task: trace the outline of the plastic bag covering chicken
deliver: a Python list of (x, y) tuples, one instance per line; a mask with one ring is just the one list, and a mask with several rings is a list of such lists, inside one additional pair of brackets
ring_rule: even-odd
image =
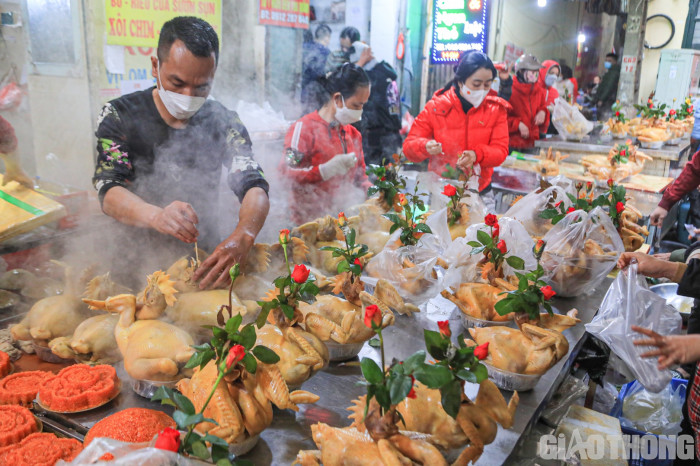
[(169, 306), (175, 303), (175, 290), (168, 276), (159, 271), (149, 277), (147, 288), (144, 292), (144, 302), (138, 306), (136, 296), (128, 294), (117, 295), (103, 301), (84, 299), (91, 308), (118, 314), (119, 319), (115, 329), (115, 337), (124, 361), (125, 370), (133, 379), (152, 381), (176, 381), (182, 375), (181, 370), (194, 352), (192, 346), (194, 342), (191, 336), (185, 331), (175, 326), (156, 319), (164, 307), (159, 303), (164, 300)]
[[(478, 394), (475, 401), (469, 400), (464, 394), (461, 406), (456, 419), (452, 418), (442, 408), (440, 391), (428, 388), (419, 382), (414, 382), (415, 398), (406, 398), (396, 406), (405, 422), (400, 427), (407, 431), (422, 433), (427, 435), (426, 440), (434, 445), (447, 449), (461, 448), (468, 446), (454, 464), (466, 464), (477, 461), (483, 451), (484, 446), (491, 443), (495, 440), (499, 424), (506, 429), (512, 428), (516, 409), (519, 403), (519, 393), (514, 392), (509, 402), (505, 401), (504, 397), (494, 383), (487, 379), (481, 383)], [(361, 432), (366, 430), (364, 423), (365, 396), (361, 396), (348, 410), (352, 413), (349, 417), (353, 420), (352, 426)], [(373, 400), (369, 410), (377, 407), (376, 401)]]
[(464, 283), (459, 286), (456, 293), (452, 293), (446, 289), (441, 292), (442, 296), (451, 301), (465, 314), (474, 318), (487, 321), (504, 322), (512, 320), (512, 314), (508, 314), (504, 316), (499, 315), (495, 309), (495, 304), (505, 297), (505, 292), (513, 290), (517, 288), (504, 280), (499, 278), (494, 278), (494, 284), (476, 283)]
[(33, 341), (37, 346), (48, 347), (50, 341), (56, 338), (72, 336), (76, 328), (86, 319), (95, 315), (81, 300), (79, 289), (88, 283), (84, 296), (93, 299), (103, 299), (112, 292), (124, 289), (110, 280), (108, 274), (88, 280), (93, 273), (92, 269), (86, 269), (80, 278), (75, 278), (72, 267), (65, 266), (66, 283), (64, 295), (53, 296), (37, 301), (20, 323), (10, 328), (14, 340)]
[[(267, 365), (259, 363), (255, 375), (235, 370), (220, 383), (204, 413), (205, 417), (216, 421), (218, 425), (206, 422), (198, 424), (196, 430), (203, 434), (207, 433), (218, 436), (231, 444), (239, 443), (260, 433), (271, 424), (273, 416), (271, 402), (281, 409), (291, 409), (298, 412), (297, 403), (315, 403), (320, 398), (312, 393), (298, 390), (290, 393), (276, 365)], [(177, 385), (178, 389), (193, 402), (195, 408), (198, 412), (206, 401), (217, 378), (218, 374), (215, 362), (211, 361), (201, 370), (197, 368), (191, 378), (180, 380)]]

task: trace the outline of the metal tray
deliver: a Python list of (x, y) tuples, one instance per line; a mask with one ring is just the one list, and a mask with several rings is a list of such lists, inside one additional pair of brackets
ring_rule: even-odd
[(464, 313), (460, 311), (460, 318), (463, 326), (467, 329), (475, 327), (479, 328), (483, 327), (502, 326), (511, 327), (515, 327), (515, 322), (511, 319), (504, 321), (489, 321), (475, 318)]
[(487, 368), (489, 377), (496, 385), (498, 387), (504, 390), (523, 392), (531, 390), (536, 386), (542, 376), (543, 375), (528, 375), (515, 373), (499, 369), (482, 361), (482, 362)]
[(324, 342), (329, 352), (331, 362), (335, 362), (344, 361), (355, 358), (363, 347), (365, 342), (342, 344), (330, 340)]

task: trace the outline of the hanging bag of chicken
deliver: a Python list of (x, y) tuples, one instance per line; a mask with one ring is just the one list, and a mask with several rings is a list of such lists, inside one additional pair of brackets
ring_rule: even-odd
[(551, 112), (552, 117), (551, 120), (560, 135), (567, 140), (580, 141), (593, 130), (594, 126), (593, 122), (587, 120), (579, 110), (565, 101), (565, 99), (557, 98), (554, 102)]
[(618, 274), (608, 290), (600, 306), (600, 310), (592, 322), (586, 325), (586, 331), (605, 342), (610, 348), (627, 366), (631, 372), (647, 391), (657, 393), (667, 387), (673, 376), (669, 370), (659, 371), (656, 358), (642, 358), (641, 354), (648, 351), (648, 347), (635, 346), (633, 341), (641, 339), (641, 335), (631, 330), (633, 325), (649, 329), (661, 335), (681, 334), (682, 318), (675, 308), (667, 304), (665, 300), (649, 290), (643, 277), (637, 275), (637, 266), (635, 262)]
[(609, 216), (601, 207), (597, 207), (588, 213), (578, 210), (570, 212), (549, 231), (544, 237), (547, 247), (542, 258), (542, 264), (547, 274), (545, 279), (561, 297), (573, 297), (592, 292), (615, 266), (619, 256), (624, 250), (624, 245)]

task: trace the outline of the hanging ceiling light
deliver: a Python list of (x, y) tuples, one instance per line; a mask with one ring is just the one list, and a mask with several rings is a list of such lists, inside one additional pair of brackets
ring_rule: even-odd
[(579, 33), (578, 36), (578, 42), (580, 43), (584, 43), (586, 41), (586, 37), (584, 33)]
[(537, 3), (539, 7), (545, 7), (547, 4), (547, 0), (538, 0)]

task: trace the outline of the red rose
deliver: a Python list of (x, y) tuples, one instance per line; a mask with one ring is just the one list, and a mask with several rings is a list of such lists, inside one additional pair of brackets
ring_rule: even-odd
[(567, 215), (568, 214), (575, 211), (575, 208), (573, 207), (569, 207), (567, 211)]
[(557, 293), (551, 288), (552, 287), (548, 285), (543, 287), (540, 290), (544, 296), (545, 300), (549, 300)]
[(575, 187), (577, 191), (580, 191), (583, 187), (583, 183), (581, 182), (577, 182), (579, 183), (576, 183)]
[(454, 196), (457, 192), (457, 191), (456, 187), (450, 184), (449, 184), (445, 186), (443, 191), (442, 194), (448, 197), (450, 197)]
[(377, 305), (370, 305), (365, 308), (365, 312), (364, 323), (367, 327), (372, 328), (377, 328), (381, 325), (382, 319), (382, 315), (380, 310)]
[(404, 206), (408, 204), (405, 194), (401, 193), (399, 193), (398, 196), (398, 201), (401, 206)]
[(619, 151), (619, 155), (623, 157), (626, 155), (626, 150), (623, 149)]
[(362, 268), (362, 264), (359, 259), (360, 258), (356, 258), (353, 263), (353, 264), (359, 266), (361, 270)]
[(507, 248), (506, 244), (504, 240), (501, 240), (497, 245), (497, 247), (501, 253), (505, 254), (507, 252)]
[(306, 266), (302, 265), (295, 265), (294, 269), (291, 275), (292, 280), (298, 284), (305, 283), (309, 276), (310, 270)]
[(669, 113), (671, 115), (676, 115), (676, 113), (675, 109), (671, 109)]
[(593, 184), (590, 180), (586, 185), (587, 191), (591, 191), (593, 187)]
[(616, 210), (618, 214), (622, 213), (625, 209), (625, 207), (624, 203), (620, 202), (617, 202), (616, 206)]
[(417, 397), (413, 385), (415, 383), (415, 379), (414, 376), (410, 376), (412, 381), (412, 385), (411, 389), (407, 395), (407, 398), (416, 399)]
[(541, 257), (546, 244), (544, 240), (540, 239), (539, 241), (538, 239), (533, 249), (533, 252), (537, 259)]
[(648, 106), (651, 110), (653, 107), (653, 103), (650, 101), (649, 100)]
[(478, 358), (477, 359), (481, 360), (485, 359), (488, 355), (488, 350), (489, 342), (486, 342), (480, 345), (479, 345), (474, 348), (474, 356)]
[(616, 117), (619, 117), (620, 116), (620, 112), (618, 110), (615, 114)]
[(341, 227), (343, 227), (347, 225), (347, 219), (343, 211), (338, 214), (338, 225)]
[(158, 434), (155, 444), (156, 448), (178, 453), (180, 444), (180, 433), (179, 431), (169, 427), (167, 427)]
[(613, 179), (608, 179), (607, 181), (607, 185), (610, 187), (612, 187), (614, 183)]
[(500, 233), (500, 227), (498, 223), (496, 223), (493, 227), (493, 233), (492, 237), (494, 238), (498, 238)]
[(496, 215), (492, 214), (487, 214), (484, 220), (484, 221), (486, 225), (492, 227), (496, 225), (497, 223), (497, 219)]
[(381, 177), (380, 181), (386, 181), (386, 177), (384, 176), (382, 177)]
[(437, 322), (439, 329), (440, 334), (444, 337), (450, 338), (451, 334), (451, 331), (449, 327), (449, 321), (445, 320), (446, 321), (439, 321)]
[(563, 201), (560, 201), (555, 204), (555, 208), (557, 208), (561, 205)]
[(279, 233), (279, 240), (280, 244), (286, 244), (289, 242), (290, 236), (290, 230), (288, 229), (281, 229)]
[(237, 344), (230, 349), (226, 359), (226, 369), (229, 370), (244, 358), (245, 354), (245, 349), (241, 344)]

